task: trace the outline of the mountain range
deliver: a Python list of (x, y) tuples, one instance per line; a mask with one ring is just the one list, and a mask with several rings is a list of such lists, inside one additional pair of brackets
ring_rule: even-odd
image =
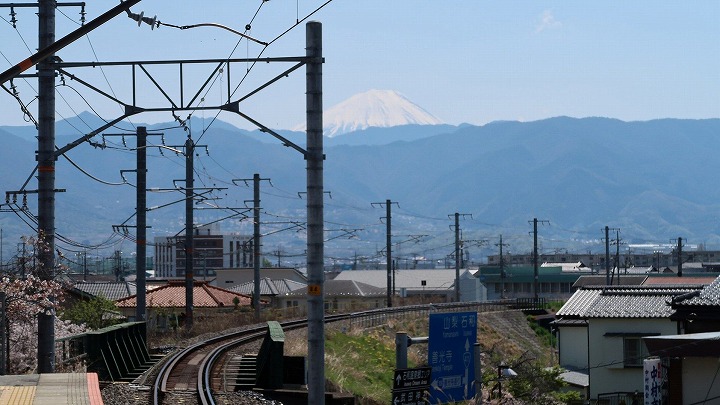
[[(667, 119), (628, 123), (614, 119), (556, 117), (534, 122), (495, 122), (484, 125), (428, 125), (408, 119), (405, 126), (371, 127), (325, 138), (324, 186), (326, 191), (327, 255), (338, 257), (375, 253), (384, 247), (386, 210), (375, 203), (393, 202), (393, 236), (401, 252), (428, 256), (448, 254), (453, 240), (452, 213), (462, 213), (463, 240), (473, 241), (479, 255), (495, 253), (497, 238), (502, 233), (512, 252), (529, 252), (532, 244), (529, 221), (537, 217), (544, 225), (539, 230), (541, 249), (604, 252), (603, 227), (619, 228), (622, 244), (665, 243), (682, 236), (689, 244), (720, 248), (720, 190), (714, 178), (720, 167), (715, 151), (720, 150), (720, 119), (689, 120)], [(196, 158), (195, 187), (213, 188), (213, 199), (197, 205), (196, 222), (207, 224), (228, 214), (212, 206), (244, 208), (252, 193), (243, 180), (257, 173), (271, 181), (261, 183), (264, 233), (274, 233), (263, 241), (266, 251), (303, 252), (304, 234), (295, 222), (304, 219), (305, 163), (301, 155), (260, 131), (246, 131), (217, 120), (198, 141)], [(134, 222), (135, 189), (130, 186), (99, 183), (122, 183), (119, 171), (135, 168), (134, 138), (127, 136), (95, 136), (96, 146), (86, 143), (68, 152), (57, 164), (57, 187), (67, 191), (57, 194), (57, 228), (62, 237), (90, 245), (100, 243), (111, 231), (111, 225)], [(149, 150), (148, 187), (157, 189), (148, 193), (149, 216), (150, 234), (167, 236), (183, 231), (183, 203), (164, 205), (183, 199), (180, 192), (170, 190), (184, 178), (184, 158), (164, 149)], [(6, 147), (0, 150), (0, 182), (6, 191), (19, 189), (33, 171), (36, 145), (34, 127), (0, 127)], [(99, 117), (85, 113), (56, 125), (58, 147), (80, 136), (76, 129), (100, 124)], [(150, 137), (149, 144), (182, 145), (188, 133), (172, 123), (149, 125), (149, 130), (163, 128), (163, 136)], [(0, 221), (7, 241), (32, 232), (13, 213), (3, 212)], [(222, 230), (251, 233), (252, 223), (235, 219), (223, 221)], [(278, 131), (299, 144), (304, 144), (302, 132)], [(31, 194), (28, 205), (35, 212), (36, 202)], [(202, 128), (202, 123), (190, 120), (191, 128)], [(131, 185), (135, 174), (124, 174)], [(125, 241), (125, 249), (133, 250), (133, 243)], [(27, 189), (37, 187), (32, 178)]]

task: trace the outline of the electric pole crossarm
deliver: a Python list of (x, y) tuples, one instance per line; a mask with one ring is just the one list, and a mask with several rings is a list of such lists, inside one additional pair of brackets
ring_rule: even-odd
[(310, 59), (306, 57), (269, 57), (267, 58), (233, 58), (229, 59), (223, 58), (204, 59), (152, 60), (120, 61), (109, 61), (103, 62), (99, 61), (83, 62), (67, 62), (63, 61), (55, 63), (55, 67), (64, 68), (89, 67), (112, 66), (147, 65), (187, 64), (225, 63), (259, 63), (263, 62), (267, 63), (278, 62), (298, 62), (307, 63)]
[(263, 132), (269, 133), (271, 135), (282, 142), (284, 146), (293, 148), (307, 158), (308, 152), (304, 149), (267, 127), (243, 113), (239, 109), (239, 102), (233, 102), (221, 108), (223, 109), (237, 114), (255, 125)]
[(72, 142), (65, 146), (61, 148), (56, 148), (54, 155), (55, 159), (64, 154), (70, 150), (89, 140), (96, 135), (100, 133), (106, 129), (113, 126), (117, 123), (133, 114), (125, 114), (109, 122), (97, 129)]
[(239, 103), (247, 99), (253, 95), (259, 92), (265, 88), (287, 76), (294, 71), (300, 68), (305, 65), (305, 62), (301, 62), (297, 64), (264, 83), (264, 84), (237, 100), (238, 104)]
[(140, 0), (127, 0), (114, 7), (93, 20), (74, 31), (64, 37), (41, 49), (37, 52), (14, 66), (1, 73), (0, 74), (0, 83), (4, 83), (9, 80), (14, 78), (23, 72), (72, 43), (97, 28), (124, 11), (126, 11), (134, 5), (140, 2)]
[(126, 104), (119, 100), (115, 97), (107, 93), (92, 85), (75, 75), (65, 70), (60, 68), (55, 69), (64, 76), (69, 77), (72, 81), (77, 82), (85, 86), (99, 94), (121, 105), (125, 105)]
[[(207, 87), (208, 83), (212, 80), (223, 65), (227, 65), (228, 75), (232, 63), (238, 63), (250, 61), (259, 61), (259, 59), (209, 59), (205, 60), (178, 60), (154, 61), (106, 62), (56, 62), (53, 67), (59, 72), (107, 98), (127, 107), (127, 103), (121, 101), (84, 81), (77, 76), (67, 71), (68, 68), (108, 66), (132, 66), (131, 81), (136, 83), (136, 67), (138, 67), (153, 84), (167, 101), (171, 103), (172, 107), (166, 108), (146, 108), (136, 107), (134, 101), (132, 103), (135, 108), (144, 111), (169, 111), (192, 110), (207, 110), (228, 109), (225, 105), (207, 106), (202, 107), (198, 105), (193, 106), (193, 104)], [(191, 64), (211, 64), (217, 64), (213, 70), (188, 103), (184, 103), (184, 95), (185, 81), (183, 75), (183, 66)], [(176, 103), (162, 87), (152, 74), (147, 68), (157, 65), (179, 65), (178, 81), (180, 88), (180, 102)], [(283, 78), (301, 67), (306, 65), (307, 58), (266, 58), (264, 62), (297, 62), (295, 65), (269, 80), (236, 101), (238, 104)], [(132, 86), (133, 101), (137, 99), (135, 85)], [(227, 100), (229, 104), (231, 94), (228, 86)]]
[[(147, 112), (216, 110), (218, 109), (233, 112), (255, 125), (262, 131), (270, 134), (282, 142), (284, 146), (291, 147), (301, 153), (307, 160), (307, 151), (289, 140), (240, 111), (239, 104), (303, 66), (315, 60), (314, 58), (296, 58), (291, 57), (287, 58), (239, 59), (225, 59), (157, 61), (117, 62), (78, 62), (72, 63), (60, 62), (53, 65), (63, 74), (103, 96), (124, 106), (126, 113), (125, 117), (142, 112)], [(235, 101), (229, 101), (231, 95), (228, 88), (228, 104), (214, 106), (192, 106), (212, 78), (218, 71), (224, 62), (229, 70), (231, 63), (241, 61), (290, 62), (297, 62), (296, 64)], [(135, 66), (139, 67), (162, 95), (171, 105), (171, 107), (147, 108), (137, 106), (135, 101), (137, 97), (135, 85), (132, 86), (132, 105), (125, 103), (82, 80), (76, 76), (64, 70), (64, 68), (77, 67), (94, 67), (97, 66), (132, 66), (132, 82), (136, 81)], [(182, 65), (198, 63), (217, 63), (215, 68), (187, 105), (184, 104), (183, 96), (184, 82), (182, 71)], [(155, 79), (145, 66), (166, 64), (178, 64), (180, 68), (179, 80), (180, 92), (180, 103), (176, 103)]]

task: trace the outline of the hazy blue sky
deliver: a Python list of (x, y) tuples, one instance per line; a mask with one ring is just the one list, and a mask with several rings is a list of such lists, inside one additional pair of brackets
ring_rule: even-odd
[[(483, 124), (495, 120), (533, 120), (562, 115), (577, 117), (602, 116), (631, 120), (720, 117), (720, 1), (479, 1), (333, 0), (311, 18), (324, 24), (324, 103), (327, 108), (355, 94), (372, 89), (391, 89), (399, 92), (447, 123)], [(218, 28), (199, 28), (183, 31), (163, 26), (153, 31), (121, 15), (58, 54), (64, 61), (179, 59), (257, 57), (264, 47), (241, 40), (236, 35)], [(204, 2), (145, 0), (132, 8), (171, 24), (219, 23), (241, 31), (259, 9), (248, 34), (266, 42), (273, 39), (324, 2), (300, 0), (241, 0)], [(242, 104), (244, 111), (271, 128), (290, 128), (304, 120), (304, 70), (297, 72)], [(9, 9), (0, 9), (0, 52), (2, 71), (31, 54), (22, 41), (35, 50), (37, 20), (33, 9), (17, 9), (18, 31), (9, 24)], [(130, 76), (128, 68), (72, 70), (104, 91), (113, 92), (129, 101)], [(303, 23), (268, 47), (262, 56), (300, 56), (304, 54), (305, 28)], [(255, 65), (233, 98), (244, 94), (290, 65)], [(56, 111), (67, 118), (89, 108), (70, 88), (60, 86)], [(24, 124), (17, 103), (4, 92), (0, 92), (0, 125)], [(115, 117), (121, 110), (69, 81), (106, 120)], [(57, 16), (57, 39), (76, 27), (79, 9), (65, 6)], [(205, 97), (206, 105), (219, 103), (227, 83), (219, 78)], [(94, 18), (116, 2), (88, 2), (88, 18)], [(16, 80), (21, 98), (28, 104), (36, 94), (28, 84)], [(173, 91), (177, 68), (155, 71)], [(168, 114), (133, 116), (133, 122), (171, 121)], [(200, 68), (188, 68), (184, 73), (198, 85), (205, 80)], [(162, 105), (157, 94), (144, 93), (139, 104)], [(231, 81), (233, 89), (248, 66), (233, 67)], [(249, 129), (251, 125), (224, 112), (219, 118)], [(213, 112), (195, 112), (196, 117), (213, 117)], [(140, 88), (150, 87), (148, 83), (138, 83)], [(36, 89), (33, 78), (27, 81)]]

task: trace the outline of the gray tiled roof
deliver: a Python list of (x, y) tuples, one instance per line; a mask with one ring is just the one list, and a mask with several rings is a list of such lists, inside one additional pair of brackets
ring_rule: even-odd
[(677, 297), (675, 301), (673, 302), (675, 306), (720, 306), (720, 277), (717, 277), (711, 284), (699, 290), (699, 293), (689, 294), (685, 297)]
[(113, 301), (136, 294), (136, 284), (129, 282), (82, 282), (74, 285), (74, 288), (85, 294), (95, 297), (103, 297)]
[[(384, 297), (386, 294), (386, 290), (382, 288), (377, 287), (364, 283), (351, 280), (328, 280), (324, 282), (324, 296), (329, 297), (356, 296), (359, 297)], [(307, 286), (290, 292), (285, 295), (289, 296), (298, 296), (307, 294)]]
[(610, 287), (586, 287), (576, 291), (573, 295), (557, 313), (557, 317), (600, 318), (660, 318), (669, 317), (674, 311), (669, 304), (673, 297), (691, 292), (694, 288), (680, 287), (663, 288), (642, 286), (612, 286)]
[[(275, 296), (284, 294), (297, 289), (306, 288), (306, 284), (286, 279), (278, 280), (273, 280), (269, 278), (262, 278), (260, 281), (260, 295), (269, 296)], [(231, 291), (250, 295), (254, 293), (254, 282), (247, 282), (230, 288)]]

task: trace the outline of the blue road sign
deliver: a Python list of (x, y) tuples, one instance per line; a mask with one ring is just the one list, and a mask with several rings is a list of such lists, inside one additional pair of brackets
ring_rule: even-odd
[(430, 400), (431, 404), (454, 402), (473, 398), (475, 373), (474, 366), (474, 345), (477, 340), (477, 312), (463, 312), (461, 313), (431, 313), (429, 319), (428, 365), (432, 368), (432, 380), (430, 386)]

